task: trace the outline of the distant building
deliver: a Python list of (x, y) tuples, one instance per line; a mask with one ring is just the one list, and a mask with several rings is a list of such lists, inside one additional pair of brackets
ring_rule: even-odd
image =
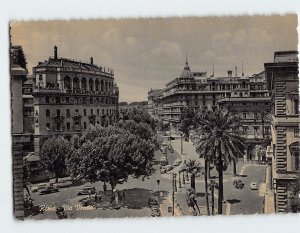
[(274, 53), (274, 62), (264, 64), (268, 85), (272, 98), (272, 144), (269, 150), (274, 153), (268, 153), (271, 155), (269, 167), (267, 171), (269, 179), (268, 183), (272, 184), (269, 188), (274, 191), (275, 199), (275, 212), (292, 212), (292, 203), (293, 199), (298, 200), (299, 190), (295, 198), (295, 190), (299, 184), (300, 180), (300, 159), (299, 151), (300, 145), (299, 126), (300, 122), (299, 113), (299, 72), (298, 51), (283, 51)]
[(162, 89), (150, 89), (152, 90), (148, 91), (148, 112), (152, 117), (152, 118), (162, 121), (163, 115), (163, 105), (161, 100), (162, 96)]
[(33, 90), (34, 106), (34, 139), (35, 151), (39, 151), (44, 141), (53, 135), (61, 135), (68, 139), (74, 134), (80, 134), (87, 128), (89, 124), (106, 126), (114, 124), (117, 120), (118, 116), (118, 103), (119, 93), (118, 88), (114, 80), (114, 73), (112, 69), (107, 68), (95, 65), (92, 56), (89, 63), (59, 57), (56, 45), (54, 48), (54, 56), (43, 62), (39, 62), (37, 66), (33, 67), (33, 73), (32, 80), (34, 80)]

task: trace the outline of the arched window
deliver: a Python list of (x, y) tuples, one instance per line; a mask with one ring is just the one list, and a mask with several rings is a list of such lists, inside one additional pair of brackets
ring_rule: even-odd
[(99, 81), (98, 78), (95, 82), (95, 91), (99, 91)]
[(104, 89), (104, 81), (102, 80), (101, 79), (100, 86), (101, 91), (105, 90)]
[(83, 77), (81, 80), (81, 88), (82, 90), (86, 90), (87, 88), (87, 82), (86, 78)]
[(67, 90), (71, 89), (71, 80), (69, 76), (65, 76), (64, 79), (64, 89), (68, 89)]
[(94, 91), (94, 82), (92, 78), (90, 78), (89, 81), (89, 89), (90, 91)]
[(73, 89), (75, 90), (79, 90), (80, 88), (79, 81), (78, 77), (74, 77), (76, 78), (73, 78)]

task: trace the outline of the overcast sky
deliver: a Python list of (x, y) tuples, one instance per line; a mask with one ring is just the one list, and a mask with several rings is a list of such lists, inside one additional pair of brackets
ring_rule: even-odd
[(11, 23), (12, 44), (17, 45), (22, 45), (28, 63), (27, 68), (32, 74), (32, 67), (52, 56), (54, 44), (58, 46), (58, 56), (84, 61), (88, 61), (92, 55), (95, 64), (113, 68), (115, 72), (115, 80), (120, 89), (120, 101), (141, 101), (147, 99), (147, 93), (150, 88), (162, 88), (168, 81), (179, 76), (184, 66), (186, 53), (192, 71), (207, 71), (209, 76), (212, 72), (212, 64), (214, 64), (216, 76), (225, 76), (228, 70), (233, 70), (236, 65), (240, 76), (242, 60), (244, 64), (244, 75), (251, 75), (262, 71), (264, 62), (272, 62), (274, 51), (283, 50), (296, 50), (298, 41), (297, 32), (297, 15), (276, 16), (204, 17), (174, 18), (131, 19), (115, 20), (82, 20), (60, 21), (39, 21), (15, 22)]

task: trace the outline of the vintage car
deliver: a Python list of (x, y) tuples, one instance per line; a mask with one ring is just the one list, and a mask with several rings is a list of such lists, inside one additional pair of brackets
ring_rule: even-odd
[(87, 186), (83, 188), (77, 192), (77, 195), (84, 195), (95, 194), (96, 192), (96, 188), (93, 186)]
[(48, 186), (40, 190), (39, 194), (42, 195), (47, 194), (54, 193), (59, 191), (59, 189), (52, 186)]

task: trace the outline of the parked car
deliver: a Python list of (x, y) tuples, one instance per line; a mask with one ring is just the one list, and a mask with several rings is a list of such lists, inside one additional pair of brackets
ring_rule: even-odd
[(96, 188), (93, 186), (87, 186), (83, 188), (77, 192), (77, 195), (84, 195), (95, 194), (96, 192)]
[(250, 189), (253, 190), (258, 190), (258, 188), (256, 182), (251, 182), (250, 185)]
[(39, 194), (41, 195), (46, 194), (55, 193), (53, 192), (58, 192), (59, 190), (59, 189), (52, 186), (48, 186), (40, 190)]
[(71, 186), (73, 183), (72, 181), (68, 180), (62, 180), (52, 186), (56, 187), (54, 188), (62, 188)]
[(173, 164), (173, 166), (179, 166), (181, 164), (182, 160), (178, 159), (176, 159)]
[(49, 183), (42, 183), (38, 184), (31, 186), (31, 190), (32, 192), (36, 192), (47, 187), (48, 185), (49, 187)]
[(171, 165), (167, 165), (166, 168), (167, 171), (169, 171), (173, 169), (173, 166)]

